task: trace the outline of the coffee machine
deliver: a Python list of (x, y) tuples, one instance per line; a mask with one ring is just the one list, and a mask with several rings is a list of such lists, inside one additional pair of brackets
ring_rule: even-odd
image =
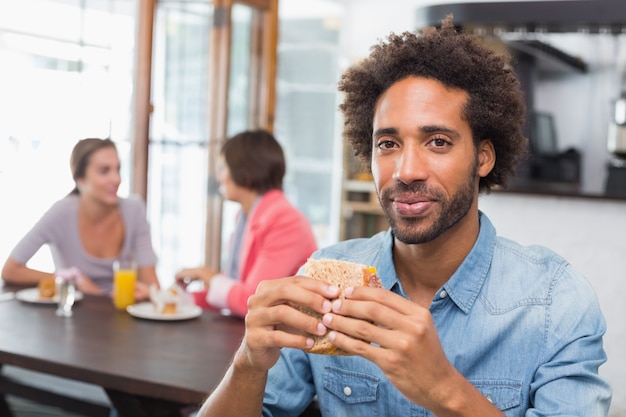
[(620, 93), (617, 99), (613, 100), (612, 105), (612, 114), (608, 129), (607, 150), (612, 155), (607, 165), (607, 173), (605, 190), (605, 194), (609, 196), (626, 197), (626, 42), (622, 42), (621, 37), (617, 44), (616, 57), (616, 67)]
[(614, 101), (613, 106), (613, 116), (608, 131), (607, 149), (611, 153), (612, 157), (608, 164), (608, 172), (605, 191), (607, 195), (623, 197), (626, 196), (626, 90), (623, 90), (619, 98)]

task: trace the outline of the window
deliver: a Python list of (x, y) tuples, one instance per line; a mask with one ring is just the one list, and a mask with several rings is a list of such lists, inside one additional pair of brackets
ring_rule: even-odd
[[(264, 39), (272, 25), (267, 12), (276, 6), (273, 1), (234, 2), (228, 12), (232, 31), (227, 42), (217, 43), (213, 25), (218, 2), (209, 1), (160, 0), (156, 5), (152, 51), (150, 136), (148, 158), (147, 205), (154, 246), (159, 258), (158, 273), (163, 285), (169, 285), (177, 268), (202, 264), (207, 254), (206, 235), (215, 232), (223, 249), (238, 206), (219, 202), (220, 211), (208, 214), (216, 188), (210, 170), (212, 141), (248, 128), (272, 127), (287, 156), (286, 194), (293, 203), (308, 216), (321, 246), (336, 241), (338, 234), (341, 161), (336, 95), (339, 55), (338, 46), (342, 7), (333, 1), (310, 0), (304, 8), (301, 0), (281, 0), (276, 90), (271, 65), (275, 65)], [(0, 255), (4, 260), (14, 245), (52, 203), (65, 195), (73, 186), (68, 157), (76, 140), (86, 137), (110, 137), (117, 141), (122, 162), (123, 180), (120, 195), (131, 193), (134, 131), (134, 88), (138, 2), (134, 0), (8, 0), (0, 3), (0, 96), (0, 191), (11, 204), (0, 205), (0, 225), (4, 238), (0, 243)], [(45, 252), (28, 265), (47, 270), (54, 269), (50, 255)], [(228, 79), (224, 94), (211, 82), (217, 70)], [(221, 137), (215, 110), (227, 109)], [(224, 50), (231, 55), (227, 66), (215, 62)], [(35, 203), (30, 205), (31, 196), (37, 196)], [(228, 105), (219, 106), (222, 98)]]
[[(0, 205), (0, 227), (3, 237), (0, 242), (0, 256), (4, 261), (15, 244), (52, 203), (67, 194), (73, 187), (69, 163), (71, 149), (78, 139), (89, 137), (110, 137), (117, 142), (123, 168), (123, 182), (119, 193), (128, 195), (131, 145), (128, 133), (133, 122), (131, 107), (134, 70), (135, 0), (4, 0), (0, 4), (0, 118), (0, 191), (6, 204)], [(54, 267), (48, 252), (41, 251), (32, 261), (39, 268), (52, 271)]]
[(343, 7), (333, 2), (322, 0), (307, 1), (305, 5), (301, 0), (281, 0), (278, 55), (277, 98), (275, 133), (285, 150), (287, 163), (287, 174), (285, 182), (285, 192), (292, 202), (307, 216), (313, 227), (319, 245), (323, 246), (337, 241), (339, 232), (341, 182), (342, 172), (342, 146), (339, 132), (341, 120), (338, 114), (337, 88), (340, 66), (339, 36)]
[(210, 31), (213, 19), (213, 8), (209, 1), (197, 2), (162, 1), (157, 4), (153, 42), (152, 101), (154, 110), (151, 117), (148, 173), (148, 207), (155, 250), (159, 258), (158, 277), (165, 286), (170, 284), (176, 271), (183, 266), (194, 266), (203, 264), (208, 179), (207, 166), (208, 108), (209, 102), (208, 98)]

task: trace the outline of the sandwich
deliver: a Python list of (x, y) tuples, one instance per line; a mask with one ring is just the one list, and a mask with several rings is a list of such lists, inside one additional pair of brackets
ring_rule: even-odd
[(156, 313), (167, 315), (174, 315), (180, 312), (181, 308), (185, 307), (189, 304), (191, 304), (190, 297), (182, 288), (177, 285), (173, 285), (166, 289), (161, 289), (154, 285), (150, 285), (150, 299)]
[[(304, 267), (304, 275), (322, 281), (334, 284), (340, 289), (339, 299), (344, 299), (344, 289), (348, 287), (365, 286), (381, 288), (382, 286), (374, 267), (370, 267), (360, 264), (346, 261), (330, 259), (308, 259)], [(349, 353), (333, 345), (328, 339), (327, 335), (321, 336), (312, 335), (314, 341), (314, 345), (305, 351), (311, 353), (341, 356), (350, 355)], [(301, 311), (317, 318), (321, 318), (321, 314), (304, 307), (300, 307)]]
[(52, 299), (56, 294), (56, 287), (55, 278), (42, 278), (38, 284), (38, 288), (39, 298), (45, 300)]

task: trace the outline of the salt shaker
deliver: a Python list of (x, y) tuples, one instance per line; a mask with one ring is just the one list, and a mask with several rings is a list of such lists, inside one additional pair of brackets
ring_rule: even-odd
[(62, 317), (71, 317), (73, 313), (73, 306), (75, 301), (76, 287), (75, 285), (78, 272), (74, 267), (69, 269), (57, 271), (55, 278), (56, 287), (56, 291), (58, 299), (58, 304), (56, 312), (56, 315)]

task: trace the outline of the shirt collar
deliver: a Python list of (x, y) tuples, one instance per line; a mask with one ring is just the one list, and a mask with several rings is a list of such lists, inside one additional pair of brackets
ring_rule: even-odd
[[(490, 266), (496, 242), (496, 230), (485, 214), (479, 211), (479, 222), (480, 226), (478, 238), (469, 253), (456, 271), (443, 286), (451, 300), (466, 314), (471, 310), (486, 279)], [(384, 237), (384, 243), (376, 261), (383, 287), (405, 297), (407, 297), (398, 278), (393, 261), (393, 234), (389, 229)], [(441, 293), (440, 289), (436, 294)]]
[(479, 211), (479, 218), (480, 228), (478, 237), (473, 247), (459, 267), (446, 283), (443, 286), (448, 295), (463, 312), (468, 314), (475, 302), (487, 277), (491, 264), (496, 242), (496, 232), (494, 227), (485, 214)]

